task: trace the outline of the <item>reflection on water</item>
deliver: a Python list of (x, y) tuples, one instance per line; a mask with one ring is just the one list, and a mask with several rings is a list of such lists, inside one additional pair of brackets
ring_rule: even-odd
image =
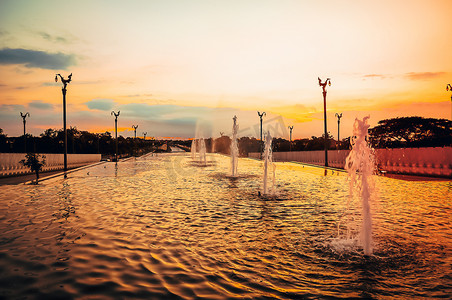
[(36, 186), (21, 185), (0, 187), (0, 298), (149, 298), (221, 299), (230, 298), (277, 298), (286, 299), (336, 297), (390, 298), (452, 297), (452, 258), (451, 202), (452, 190), (450, 181), (405, 181), (382, 177), (376, 178), (379, 199), (375, 208), (374, 255), (365, 258), (361, 250), (341, 251), (331, 246), (331, 242), (337, 235), (337, 225), (346, 207), (348, 188), (346, 174), (289, 163), (277, 163), (276, 196), (262, 197), (257, 194), (262, 185), (262, 162), (242, 158), (238, 178), (228, 177), (229, 157), (208, 154), (206, 167), (192, 164), (189, 155), (160, 155), (113, 164), (108, 163), (69, 174), (67, 179), (55, 178)]

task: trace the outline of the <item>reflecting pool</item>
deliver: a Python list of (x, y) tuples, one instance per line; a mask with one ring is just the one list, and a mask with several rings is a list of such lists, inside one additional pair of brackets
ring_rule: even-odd
[(364, 256), (361, 248), (350, 246), (338, 247), (337, 239), (344, 215), (354, 215), (347, 222), (359, 222), (358, 209), (348, 203), (348, 178), (346, 173), (292, 163), (276, 163), (276, 195), (261, 197), (263, 162), (250, 159), (238, 159), (238, 177), (230, 177), (230, 158), (219, 155), (207, 155), (207, 164), (195, 164), (189, 154), (162, 155), (134, 159), (116, 164), (107, 163), (70, 173), (67, 179), (59, 177), (43, 181), (38, 185), (13, 185), (0, 187), (0, 299), (21, 298), (172, 299), (220, 299), (237, 298), (260, 299), (340, 298), (417, 299), (452, 296), (452, 181), (408, 181), (375, 176), (376, 200), (373, 204), (374, 225), (373, 230), (374, 250), (372, 256)]

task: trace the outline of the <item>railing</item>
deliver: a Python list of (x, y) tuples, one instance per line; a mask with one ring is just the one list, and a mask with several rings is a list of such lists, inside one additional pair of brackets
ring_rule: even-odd
[[(452, 147), (430, 147), (428, 148), (408, 148), (386, 149), (376, 149), (375, 152), (376, 161), (378, 170), (390, 173), (448, 177), (452, 177)], [(319, 151), (304, 151), (282, 152), (273, 152), (273, 161), (294, 161), (307, 163), (317, 165), (324, 165), (324, 150)], [(351, 150), (328, 150), (328, 163), (330, 167), (340, 168), (344, 168), (345, 164), (345, 160)], [(250, 153), (248, 157), (259, 158), (259, 153)]]
[[(27, 174), (32, 173), (28, 167), (25, 167), (18, 162), (25, 158), (26, 153), (0, 153), (0, 177), (16, 175)], [(68, 164), (68, 168), (74, 168), (101, 161), (101, 154), (67, 154)], [(64, 154), (40, 154), (46, 156), (46, 162), (41, 172), (59, 170), (63, 170), (64, 166)]]
[(376, 154), (377, 164), (379, 169), (390, 173), (395, 173), (421, 175), (435, 176), (448, 177), (452, 177), (452, 147), (436, 147), (434, 148), (409, 148), (387, 149), (377, 149)]

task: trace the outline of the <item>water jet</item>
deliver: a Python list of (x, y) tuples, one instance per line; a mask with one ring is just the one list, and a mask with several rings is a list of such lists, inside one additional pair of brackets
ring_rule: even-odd
[(367, 140), (369, 124), (368, 123), (369, 115), (362, 120), (356, 119), (353, 126), (353, 133), (351, 140), (352, 149), (346, 160), (345, 168), (349, 176), (349, 202), (352, 202), (355, 196), (361, 199), (361, 212), (362, 222), (358, 240), (363, 249), (365, 255), (371, 255), (373, 251), (372, 226), (372, 219), (371, 204), (374, 195), (373, 191), (374, 187), (372, 180), (375, 168), (375, 159)]
[(238, 147), (237, 138), (237, 134), (239, 126), (238, 127), (237, 120), (237, 116), (234, 116), (233, 119), (232, 135), (232, 139), (230, 148), (231, 154), (231, 176), (235, 177), (236, 175), (237, 177), (238, 159), (239, 151)]

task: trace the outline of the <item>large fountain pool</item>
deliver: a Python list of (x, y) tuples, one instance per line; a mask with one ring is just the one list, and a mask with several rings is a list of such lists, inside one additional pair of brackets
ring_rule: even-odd
[(359, 222), (354, 206), (348, 203), (348, 177), (345, 173), (291, 163), (276, 163), (276, 195), (263, 197), (258, 194), (262, 187), (262, 162), (249, 159), (239, 159), (237, 178), (229, 176), (230, 158), (218, 155), (207, 155), (206, 165), (192, 163), (190, 155), (157, 155), (117, 163), (108, 163), (70, 173), (67, 179), (59, 177), (43, 181), (38, 185), (0, 186), (0, 299), (32, 298), (149, 299), (218, 299), (237, 298), (260, 299), (341, 298), (354, 297), (388, 299), (452, 298), (452, 181), (407, 181), (375, 176), (377, 200), (373, 205), (373, 255), (365, 256), (360, 248), (338, 240), (338, 226), (347, 214), (347, 222)]

